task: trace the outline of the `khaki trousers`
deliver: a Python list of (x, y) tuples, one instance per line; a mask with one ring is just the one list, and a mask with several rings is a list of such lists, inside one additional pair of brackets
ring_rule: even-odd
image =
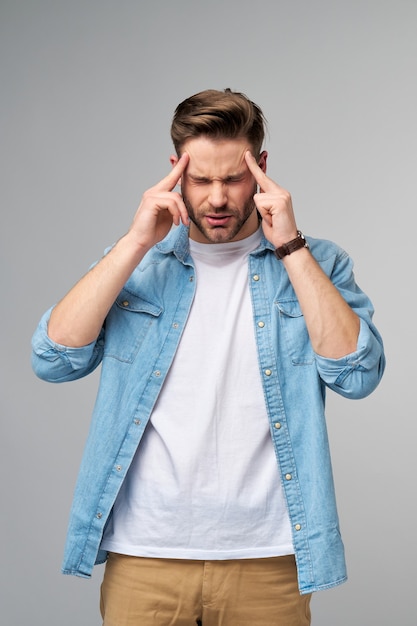
[(310, 626), (310, 594), (300, 595), (298, 588), (295, 560), (293, 555), (282, 557), (218, 561), (178, 560), (135, 557), (111, 553), (107, 562), (102, 586), (100, 607), (104, 626)]

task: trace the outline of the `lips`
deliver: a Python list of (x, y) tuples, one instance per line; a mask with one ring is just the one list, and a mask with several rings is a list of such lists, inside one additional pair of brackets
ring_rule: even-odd
[(209, 225), (214, 227), (225, 226), (227, 225), (232, 218), (232, 216), (228, 215), (206, 215), (205, 218)]

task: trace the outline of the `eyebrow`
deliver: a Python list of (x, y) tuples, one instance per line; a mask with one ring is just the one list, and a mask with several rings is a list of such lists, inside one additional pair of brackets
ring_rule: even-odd
[[(224, 182), (231, 182), (242, 179), (246, 174), (246, 170), (239, 172), (230, 174), (223, 178), (218, 179)], [(195, 174), (187, 172), (187, 176), (192, 180), (196, 182), (212, 182), (210, 181), (218, 178), (212, 179), (208, 177)]]

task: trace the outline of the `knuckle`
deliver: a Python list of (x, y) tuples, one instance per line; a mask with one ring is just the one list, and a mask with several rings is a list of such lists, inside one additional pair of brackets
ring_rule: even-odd
[(143, 197), (144, 200), (148, 200), (154, 197), (155, 193), (155, 191), (154, 187), (152, 187), (144, 192)]

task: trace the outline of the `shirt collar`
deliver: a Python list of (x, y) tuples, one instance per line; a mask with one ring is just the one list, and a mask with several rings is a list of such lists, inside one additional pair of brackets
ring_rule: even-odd
[[(168, 254), (172, 253), (183, 263), (187, 263), (191, 262), (191, 258), (189, 254), (189, 243), (188, 228), (181, 224), (177, 227), (173, 227), (169, 234), (160, 242), (155, 246), (162, 254)], [(250, 254), (255, 255), (259, 255), (268, 249), (274, 251), (274, 245), (268, 241), (262, 230), (260, 245)]]

